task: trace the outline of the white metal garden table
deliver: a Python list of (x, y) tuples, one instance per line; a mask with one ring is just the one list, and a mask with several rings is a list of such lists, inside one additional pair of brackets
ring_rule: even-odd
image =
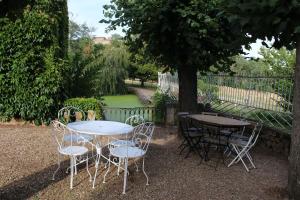
[[(95, 145), (97, 145), (102, 148), (102, 147), (106, 146), (109, 142), (109, 138), (114, 138), (122, 135), (126, 135), (132, 132), (134, 128), (134, 127), (128, 124), (123, 123), (114, 121), (105, 121), (100, 120), (96, 121), (82, 121), (74, 122), (67, 124), (67, 126), (71, 131), (75, 131), (81, 134), (85, 134), (94, 136), (96, 143)], [(98, 139), (97, 141), (97, 136), (102, 137), (106, 137), (108, 138), (108, 142), (103, 144)]]
[(100, 121), (81, 121), (69, 123), (67, 126), (70, 130), (76, 131), (81, 133), (96, 136), (117, 136), (127, 134), (133, 131), (133, 126), (124, 123), (112, 121), (104, 121), (98, 120)]
[[(112, 121), (81, 121), (77, 122), (73, 122), (66, 125), (72, 131), (82, 134), (92, 135), (94, 138), (95, 144), (91, 144), (96, 147), (97, 152), (96, 159), (96, 166), (95, 164), (96, 169), (93, 184), (93, 188), (94, 188), (96, 176), (101, 157), (102, 157), (107, 160), (116, 165), (118, 163), (116, 163), (112, 161), (102, 154), (102, 148), (109, 144), (110, 140), (110, 138), (115, 138), (122, 135), (126, 135), (126, 136), (133, 131), (134, 127), (130, 125), (124, 123)], [(107, 137), (107, 143), (102, 143), (96, 138), (99, 137)]]

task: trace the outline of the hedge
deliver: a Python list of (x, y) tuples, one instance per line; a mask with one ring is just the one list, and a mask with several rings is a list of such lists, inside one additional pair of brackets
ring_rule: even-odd
[(101, 103), (100, 101), (94, 98), (69, 98), (71, 99), (67, 99), (64, 103), (64, 106), (72, 106), (78, 108), (86, 113), (89, 111), (87, 110), (91, 110), (95, 111), (96, 115), (96, 119), (103, 119), (103, 117)]
[(0, 6), (4, 10), (0, 16), (0, 100), (0, 120), (8, 120), (12, 118), (19, 118), (26, 120), (33, 121), (38, 124), (49, 120), (58, 113), (56, 113), (57, 109), (62, 102), (63, 81), (64, 71), (66, 65), (68, 25), (67, 0), (24, 0), (20, 6), (16, 6), (5, 1), (0, 2)]

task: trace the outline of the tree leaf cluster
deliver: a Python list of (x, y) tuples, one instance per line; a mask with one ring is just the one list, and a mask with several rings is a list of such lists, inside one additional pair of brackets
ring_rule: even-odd
[[(38, 1), (25, 1), (22, 7), (17, 7), (15, 12), (13, 12), (13, 7), (8, 8), (1, 13), (0, 24), (0, 107), (0, 115), (2, 120), (7, 120), (14, 117), (32, 121), (38, 124), (44, 121), (48, 121), (55, 113), (60, 102), (61, 104), (63, 87), (62, 83), (65, 66), (66, 46), (67, 42), (66, 40), (68, 27), (64, 27), (64, 21), (68, 20), (66, 1), (51, 1), (42, 0)], [(2, 5), (12, 5), (5, 1), (0, 3), (0, 8)]]
[(113, 40), (111, 45), (106, 45), (105, 47), (86, 67), (85, 73), (89, 73), (94, 72), (89, 78), (89, 83), (93, 91), (96, 96), (107, 95), (124, 94), (128, 91), (125, 85), (125, 80), (128, 75), (127, 70), (130, 64), (129, 57), (130, 55), (128, 51), (126, 46), (124, 45), (122, 41), (117, 40)]
[(227, 13), (229, 13), (229, 19), (233, 24), (241, 25), (243, 30), (245, 34), (249, 34), (253, 39), (259, 38), (263, 40), (267, 39), (270, 40), (275, 39), (273, 46), (277, 48), (284, 46), (290, 49), (295, 48), (296, 34), (300, 34), (300, 2), (297, 0), (248, 0), (247, 1), (241, 0), (233, 0), (231, 1), (224, 1), (226, 5), (224, 7)]

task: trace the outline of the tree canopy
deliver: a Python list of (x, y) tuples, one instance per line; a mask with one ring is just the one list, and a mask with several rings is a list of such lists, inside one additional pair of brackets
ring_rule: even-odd
[[(187, 0), (183, 1), (165, 0), (155, 0), (151, 1), (135, 0), (128, 1), (116, 0), (111, 0), (112, 4), (104, 6), (106, 18), (100, 21), (109, 24), (108, 29), (114, 29), (118, 26), (126, 26), (126, 38), (132, 52), (144, 47), (147, 54), (151, 55), (162, 64), (174, 69), (178, 69), (180, 91), (179, 92), (179, 101), (181, 109), (186, 110), (195, 110), (197, 101), (197, 85), (196, 74), (197, 70), (204, 71), (209, 70), (211, 65), (215, 65), (220, 70), (224, 71), (229, 70), (229, 65), (224, 65), (231, 61), (228, 57), (242, 52), (241, 44), (247, 43), (248, 38), (239, 30), (239, 26), (234, 26), (228, 21), (226, 16), (221, 8), (221, 1)], [(181, 101), (185, 96), (190, 96), (191, 102)]]
[(263, 0), (259, 1), (255, 0), (249, 0), (245, 1), (241, 0), (234, 0), (230, 1), (224, 1), (226, 11), (230, 16), (230, 21), (235, 24), (242, 26), (244, 33), (250, 34), (253, 39), (259, 38), (263, 40), (267, 39), (270, 40), (275, 39), (273, 46), (277, 48), (284, 46), (290, 49), (295, 48), (296, 39), (296, 35), (300, 33), (300, 2), (297, 0), (285, 1), (287, 0)]
[(129, 53), (124, 45), (122, 41), (114, 40), (111, 45), (106, 45), (103, 51), (99, 52), (91, 62), (86, 66), (85, 73), (92, 71), (93, 72), (89, 78), (88, 82), (94, 92), (95, 96), (106, 95), (123, 94), (126, 92), (125, 79), (127, 76), (127, 69), (130, 63), (129, 60)]
[(238, 52), (242, 53), (241, 42), (246, 39), (240, 35), (240, 31), (230, 24), (220, 9), (220, 1), (211, 1), (209, 2), (201, 0), (196, 1), (192, 0), (187, 1), (159, 0), (150, 1), (136, 0), (129, 1), (113, 0), (111, 5), (107, 5), (104, 7), (106, 11), (105, 15), (107, 18), (100, 21), (109, 24), (108, 29), (114, 29), (118, 26), (126, 26), (126, 38), (129, 43), (132, 50), (138, 50), (145, 47), (145, 51), (169, 66), (175, 68), (182, 64), (182, 60), (192, 65), (196, 66), (201, 70), (208, 70), (211, 65), (226, 59), (231, 55), (235, 55)]

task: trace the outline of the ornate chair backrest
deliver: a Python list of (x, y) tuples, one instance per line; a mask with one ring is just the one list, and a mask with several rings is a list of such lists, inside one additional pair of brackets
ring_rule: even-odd
[[(57, 120), (55, 120), (51, 122), (51, 126), (52, 130), (51, 133), (53, 137), (55, 142), (58, 146), (58, 149), (60, 149), (64, 147), (64, 136), (71, 133), (72, 136), (72, 134), (66, 126), (66, 125), (62, 123)], [(72, 141), (71, 144), (72, 146)]]
[(86, 115), (84, 111), (83, 111), (78, 108), (72, 106), (68, 106), (63, 108), (58, 111), (58, 120), (63, 123), (66, 124), (70, 122), (78, 121), (82, 121), (86, 120)]
[(188, 130), (189, 126), (189, 121), (186, 115), (183, 115), (179, 116), (179, 125), (180, 131), (183, 135), (184, 136)]
[(91, 110), (88, 110), (87, 120), (90, 121), (94, 121), (96, 119), (96, 115), (95, 111)]
[(132, 126), (136, 126), (141, 124), (145, 122), (144, 118), (142, 116), (138, 115), (133, 115), (126, 119), (125, 124), (128, 124)]
[(141, 124), (136, 127), (139, 131), (135, 133), (133, 140), (138, 146), (138, 147), (142, 149), (146, 152), (148, 148), (152, 138), (154, 131), (155, 127), (153, 123), (149, 122), (148, 122)]
[(255, 145), (262, 129), (262, 124), (260, 123), (256, 123), (254, 128), (250, 137), (252, 137), (252, 139), (249, 146), (251, 148)]
[(252, 148), (255, 144), (256, 143), (261, 131), (262, 127), (262, 125), (258, 123), (256, 123), (247, 142), (246, 146), (248, 149)]

